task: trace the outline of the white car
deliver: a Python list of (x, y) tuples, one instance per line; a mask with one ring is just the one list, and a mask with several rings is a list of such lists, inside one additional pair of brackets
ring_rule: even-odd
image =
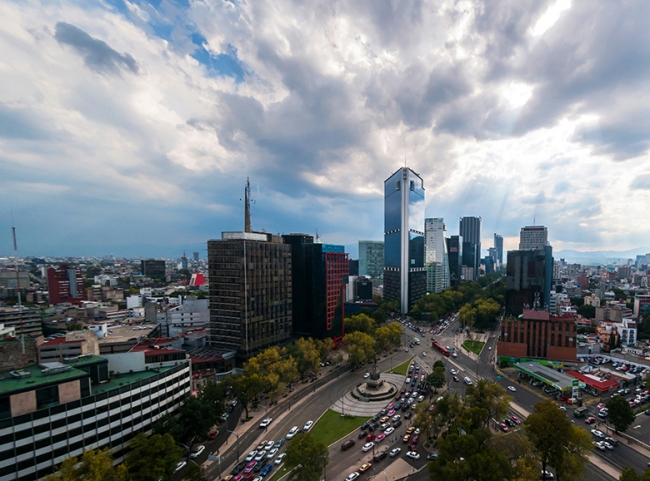
[(205, 450), (205, 446), (204, 445), (200, 445), (196, 447), (190, 455), (190, 457), (194, 459), (195, 458), (201, 455), (204, 450)]
[(280, 465), (283, 461), (283, 460), (286, 455), (286, 453), (281, 453), (283, 454), (278, 455), (274, 462), (275, 465)]
[(345, 481), (353, 481), (357, 479), (360, 475), (360, 473), (358, 472), (354, 472), (352, 473), (346, 477)]
[(513, 392), (516, 392), (516, 388), (513, 386), (508, 386), (507, 389)]
[(394, 422), (398, 421), (401, 417), (400, 415), (395, 415), (390, 419)]
[(183, 461), (178, 462), (177, 467), (176, 466), (175, 472), (177, 472), (183, 468), (187, 465), (187, 462), (183, 460)]
[(414, 451), (410, 451), (406, 453), (406, 456), (415, 460), (417, 460), (420, 458), (420, 454)]
[(362, 447), (362, 451), (365, 452), (369, 451), (370, 450), (374, 447), (374, 442), (368, 442)]
[(601, 438), (604, 438), (605, 436), (603, 432), (599, 430), (596, 429), (592, 429), (591, 432), (594, 436)]
[(265, 450), (268, 451), (272, 449), (273, 449), (275, 442), (273, 441), (268, 441), (264, 447)]
[(363, 377), (364, 379), (368, 379), (370, 377), (370, 373), (366, 372)]
[(408, 376), (405, 380), (405, 383), (409, 384), (411, 382), (411, 378), (409, 377)]
[(299, 431), (299, 427), (297, 426), (293, 426), (286, 436), (286, 439), (289, 440), (293, 438)]
[(422, 356), (425, 357), (427, 356), (427, 353), (426, 352), (422, 352)]
[(388, 427), (384, 432), (385, 435), (387, 436), (393, 433), (396, 430), (392, 427)]
[(302, 430), (306, 432), (310, 430), (314, 423), (312, 420), (310, 420), (306, 422)]
[(260, 423), (259, 427), (263, 429), (263, 428), (267, 428), (271, 423), (272, 422), (272, 418), (266, 418)]
[(254, 460), (259, 462), (260, 461), (266, 456), (267, 452), (264, 450), (260, 450), (255, 457)]
[(246, 456), (245, 461), (248, 462), (253, 461), (256, 455), (257, 455), (257, 451), (255, 450), (253, 450)]
[(269, 451), (267, 455), (267, 459), (271, 459), (277, 454), (278, 450), (278, 448), (274, 448)]
[(458, 372), (457, 370), (453, 369), (451, 369), (450, 372), (452, 375), (456, 375)]
[(389, 455), (391, 458), (396, 456), (401, 452), (401, 448), (395, 448), (390, 451)]

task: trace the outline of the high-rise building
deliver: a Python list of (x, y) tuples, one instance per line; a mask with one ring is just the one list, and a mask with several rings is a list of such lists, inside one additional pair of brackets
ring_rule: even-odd
[(49, 304), (72, 303), (77, 304), (86, 299), (84, 281), (84, 279), (80, 269), (64, 264), (56, 268), (48, 268), (47, 273), (48, 283)]
[(221, 240), (208, 240), (208, 258), (210, 313), (210, 346), (222, 350), (236, 350), (239, 363), (271, 346), (285, 343), (290, 339), (292, 316), (291, 249), (280, 237), (265, 233), (249, 232), (223, 232)]
[(349, 275), (354, 276), (358, 276), (359, 274), (359, 260), (357, 259), (349, 259)]
[(382, 278), (384, 269), (384, 241), (379, 241), (361, 240), (359, 243), (359, 275), (374, 278)]
[(452, 236), (446, 239), (447, 243), (450, 277), (450, 285), (453, 287), (458, 287), (463, 279), (462, 267), (463, 243), (463, 238), (460, 236)]
[(195, 263), (198, 263), (199, 261), (199, 252), (193, 252), (193, 258)]
[(344, 247), (327, 244), (315, 243), (312, 235), (302, 234), (283, 235), (284, 242), (291, 247), (292, 265), (292, 337), (332, 338), (343, 334), (345, 279), (348, 275), (348, 254), (344, 252)]
[(410, 168), (403, 167), (392, 174), (384, 183), (385, 193), (384, 259), (384, 299), (388, 301), (399, 300), (401, 313), (407, 313), (416, 300), (426, 294), (426, 268), (424, 264), (424, 234), (425, 192), (422, 178)]
[(546, 227), (542, 226), (527, 226), (521, 228), (520, 237), (519, 250), (535, 250), (539, 248), (542, 248), (548, 245), (548, 232)]
[[(446, 238), (445, 239), (446, 227), (443, 218), (427, 218), (425, 221), (425, 264), (428, 268), (427, 283), (427, 291), (431, 293), (436, 293), (441, 292), (449, 287), (449, 278), (450, 274)], [(429, 269), (429, 265), (433, 263), (440, 265)]]
[(496, 249), (497, 257), (496, 261), (499, 268), (502, 266), (503, 262), (503, 238), (502, 236), (495, 233), (494, 236), (494, 248)]
[(481, 261), (481, 227), (482, 217), (460, 217), (459, 235), (463, 238), (463, 253), (462, 261), (463, 265), (473, 269), (473, 275), (474, 279), (479, 278), (479, 268)]
[(148, 277), (154, 279), (165, 279), (166, 273), (166, 266), (164, 260), (150, 259), (142, 259), (141, 262), (141, 272), (143, 276)]
[(520, 315), (524, 309), (548, 309), (553, 275), (553, 267), (552, 246), (546, 246), (537, 250), (527, 250), (509, 251), (507, 259), (505, 308), (507, 313), (514, 315)]

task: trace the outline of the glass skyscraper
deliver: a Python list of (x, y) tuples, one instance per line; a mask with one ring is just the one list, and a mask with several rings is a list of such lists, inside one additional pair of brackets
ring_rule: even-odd
[(399, 300), (401, 313), (407, 313), (416, 300), (426, 294), (426, 269), (424, 263), (424, 233), (425, 193), (422, 178), (411, 169), (406, 167), (398, 170), (385, 181), (384, 287), (384, 299), (388, 301)]
[(481, 217), (461, 217), (460, 222), (459, 234), (463, 239), (463, 246), (462, 265), (473, 268), (473, 279), (476, 280), (479, 276), (479, 268), (481, 261)]
[(436, 293), (441, 292), (449, 288), (450, 276), (447, 247), (445, 236), (446, 228), (443, 218), (427, 218), (425, 221), (425, 264), (428, 269), (427, 291), (431, 293)]

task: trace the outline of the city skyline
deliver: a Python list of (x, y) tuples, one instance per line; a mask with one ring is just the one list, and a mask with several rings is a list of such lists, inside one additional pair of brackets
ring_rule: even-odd
[[(427, 188), (425, 216), (453, 219), (471, 215), (482, 218), (482, 257), (492, 245), (495, 231), (504, 236), (504, 251), (517, 249), (521, 226), (546, 225), (554, 252), (647, 249), (650, 223), (645, 211), (650, 203), (649, 139), (645, 90), (650, 74), (645, 67), (650, 50), (646, 25), (650, 4), (629, 1), (623, 6), (574, 1), (500, 2), (483, 8), (478, 1), (443, 6), (426, 3), (391, 8), (380, 4), (336, 4), (318, 1), (297, 9), (291, 2), (219, 3), (115, 2), (12, 3), (2, 4), (0, 48), (5, 52), (0, 88), (0, 256), (14, 255), (10, 226), (18, 228), (18, 255), (164, 257), (197, 251), (206, 258), (206, 241), (243, 228), (243, 188), (247, 176), (252, 180), (252, 229), (275, 233), (318, 232), (325, 242), (344, 245), (354, 259), (358, 241), (383, 239), (382, 182), (405, 163), (422, 177)], [(448, 221), (450, 236), (458, 234), (457, 226)], [(625, 34), (617, 27), (625, 20)]]

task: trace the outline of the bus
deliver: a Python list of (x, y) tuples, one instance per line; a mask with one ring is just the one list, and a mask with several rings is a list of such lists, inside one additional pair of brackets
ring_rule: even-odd
[(447, 348), (443, 346), (434, 339), (433, 341), (432, 339), (432, 347), (437, 350), (446, 357), (450, 357), (450, 352)]

